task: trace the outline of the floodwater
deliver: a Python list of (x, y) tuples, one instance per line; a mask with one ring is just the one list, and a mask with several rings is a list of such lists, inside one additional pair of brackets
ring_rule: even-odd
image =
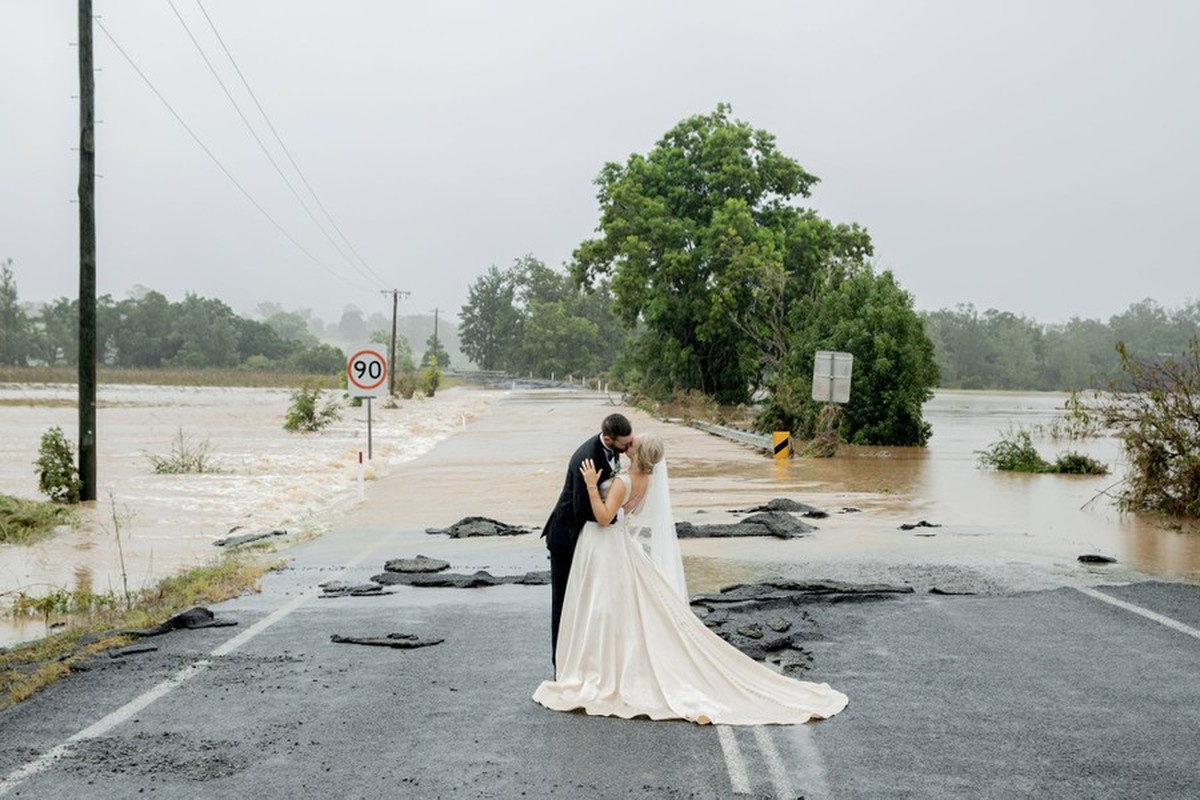
[[(377, 401), (369, 408), (344, 408), (342, 419), (318, 433), (288, 433), (282, 427), (290, 401), (291, 390), (275, 389), (101, 385), (98, 391), (97, 428), (98, 499), (83, 506), (79, 525), (31, 546), (0, 544), (0, 609), (7, 608), (19, 591), (36, 597), (58, 588), (102, 593), (142, 589), (184, 568), (211, 563), (220, 551), (213, 543), (230, 535), (284, 530), (292, 541), (324, 533), (339, 512), (355, 505), (368, 484), (427, 451), (484, 412), (498, 393), (454, 389), (387, 408)], [(57, 425), (71, 442), (78, 441), (77, 388), (73, 385), (0, 385), (0, 493), (41, 500), (34, 466), (43, 432)], [(169, 457), (182, 434), (188, 447), (204, 446), (215, 473), (180, 475), (155, 475), (148, 456)], [(44, 635), (42, 621), (0, 621), (0, 645)]]
[[(100, 499), (83, 510), (81, 525), (33, 546), (0, 545), (0, 606), (20, 591), (37, 595), (56, 587), (102, 592), (140, 589), (181, 568), (211, 561), (214, 541), (231, 534), (287, 529), (289, 542), (324, 533), (375, 493), (389, 500), (386, 520), (400, 531), (444, 527), (472, 513), (539, 528), (561, 485), (563, 465), (573, 448), (613, 409), (611, 397), (584, 391), (506, 391), (460, 388), (372, 410), (369, 460), (367, 408), (345, 409), (343, 420), (318, 434), (292, 434), (281, 429), (291, 392), (271, 389), (101, 386), (97, 411)], [(1110, 495), (1123, 470), (1119, 443), (1111, 437), (1062, 443), (1034, 436), (1048, 460), (1071, 448), (1110, 464), (1109, 476), (1025, 475), (980, 470), (976, 454), (1011, 429), (1041, 430), (1061, 414), (1066, 395), (1051, 393), (995, 393), (938, 391), (924, 411), (935, 432), (928, 448), (843, 447), (835, 458), (776, 461), (747, 447), (626, 408), (638, 432), (658, 433), (667, 445), (675, 517), (699, 525), (740, 519), (740, 511), (782, 496), (829, 511), (811, 536), (785, 542), (771, 537), (682, 541), (690, 591), (712, 591), (730, 583), (784, 577), (901, 581), (925, 588), (1008, 591), (1150, 576), (1200, 582), (1200, 534), (1174, 531), (1155, 518), (1117, 512)], [(37, 498), (34, 464), (41, 434), (55, 424), (76, 441), (75, 386), (0, 385), (0, 493)], [(221, 473), (176, 476), (153, 474), (147, 454), (168, 455), (180, 431), (194, 444), (204, 442)], [(503, 537), (509, 541), (477, 545), (506, 551), (530, 564), (544, 563), (544, 550), (535, 537)], [(0, 646), (45, 633), (40, 620), (0, 623)], [(1084, 567), (1076, 559), (1087, 552), (1116, 557), (1116, 567)], [(900, 529), (925, 520), (931, 527)]]

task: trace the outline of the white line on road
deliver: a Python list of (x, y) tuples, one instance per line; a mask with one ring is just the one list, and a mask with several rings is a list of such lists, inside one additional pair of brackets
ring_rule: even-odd
[[(102, 736), (154, 702), (209, 668), (213, 662), (207, 659), (201, 659), (183, 668), (172, 676), (44, 753), (35, 759), (13, 770), (0, 781), (0, 797), (30, 778), (46, 769), (69, 752), (75, 744)], [(320, 593), (320, 587), (316, 587), (290, 601), (212, 651), (209, 656), (219, 657), (232, 652), (287, 616)], [(381, 539), (372, 543), (327, 580), (337, 580), (380, 546)]]
[(787, 770), (771, 737), (766, 728), (761, 726), (754, 726), (754, 735), (760, 751), (765, 761), (776, 792), (776, 796), (782, 800), (791, 800), (796, 797), (792, 789)]
[(1074, 587), (1081, 593), (1152, 620), (1170, 628), (1196, 638), (1200, 640), (1200, 630), (1158, 613), (1118, 599), (1097, 590), (1087, 587)]
[(749, 794), (751, 790), (747, 771), (733, 732), (729, 726), (717, 725), (717, 730), (731, 784), (731, 788), (734, 794)]
[(0, 783), (0, 797), (29, 778), (44, 770), (68, 752), (74, 744), (101, 736), (116, 726), (129, 719), (147, 706), (208, 668), (212, 662), (201, 660), (189, 665), (143, 694), (74, 735), (37, 758), (10, 772)]

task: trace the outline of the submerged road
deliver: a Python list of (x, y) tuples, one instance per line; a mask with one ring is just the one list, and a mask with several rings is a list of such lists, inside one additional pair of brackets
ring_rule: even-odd
[[(512, 427), (483, 421), (371, 489), (367, 504), (348, 513), (330, 533), (285, 551), (289, 566), (265, 579), (262, 592), (211, 606), (235, 627), (180, 631), (144, 641), (158, 649), (117, 659), (105, 658), (0, 716), (0, 796), (33, 798), (220, 797), (601, 797), (728, 798), (1193, 797), (1200, 780), (1195, 749), (1200, 713), (1200, 586), (1152, 581), (1108, 585), (1099, 580), (1037, 591), (952, 595), (923, 592), (815, 607), (821, 635), (806, 644), (814, 656), (809, 678), (830, 683), (850, 696), (848, 709), (831, 720), (802, 726), (703, 727), (683, 722), (629, 721), (550, 712), (529, 700), (536, 683), (548, 676), (548, 587), (510, 585), (481, 589), (391, 587), (385, 596), (324, 598), (319, 585), (328, 581), (365, 582), (390, 558), (422, 554), (451, 561), (453, 571), (509, 574), (544, 568), (544, 552), (533, 534), (494, 540), (455, 540), (426, 534), (416, 523), (438, 481), (448, 496), (473, 498), (466, 506), (502, 518), (513, 493), (500, 487), (469, 489), (481, 446), (514, 438)], [(392, 632), (445, 641), (408, 651), (335, 643), (330, 636), (385, 636)], [(569, 431), (539, 446), (551, 455), (578, 435)], [(603, 408), (583, 407), (587, 419)]]

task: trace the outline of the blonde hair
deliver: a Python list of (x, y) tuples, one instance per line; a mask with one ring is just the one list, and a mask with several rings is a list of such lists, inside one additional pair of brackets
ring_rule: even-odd
[(655, 465), (663, 458), (665, 451), (664, 443), (658, 437), (651, 435), (646, 435), (637, 437), (637, 447), (633, 459), (639, 470), (648, 473), (652, 472)]

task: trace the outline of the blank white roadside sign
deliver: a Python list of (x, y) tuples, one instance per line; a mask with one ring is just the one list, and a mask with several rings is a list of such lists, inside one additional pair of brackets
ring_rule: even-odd
[(846, 403), (849, 399), (853, 359), (852, 353), (830, 351), (817, 351), (815, 354), (812, 387), (812, 399), (819, 402), (832, 403)]

